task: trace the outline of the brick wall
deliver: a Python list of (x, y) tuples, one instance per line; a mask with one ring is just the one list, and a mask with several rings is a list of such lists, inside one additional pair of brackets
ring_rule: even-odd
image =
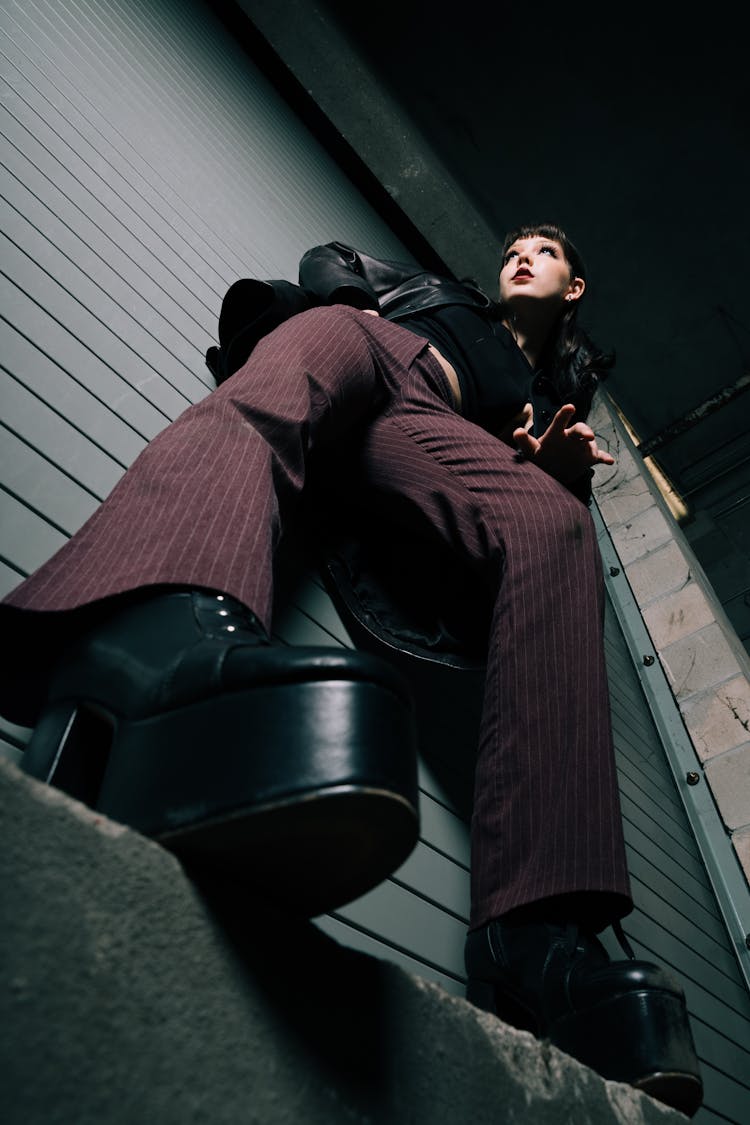
[(611, 403), (601, 395), (590, 420), (601, 446), (611, 451), (617, 462), (611, 469), (598, 468), (594, 494), (673, 694), (696, 755), (696, 771), (704, 774), (745, 876), (750, 884), (750, 661), (682, 532), (666, 506)]

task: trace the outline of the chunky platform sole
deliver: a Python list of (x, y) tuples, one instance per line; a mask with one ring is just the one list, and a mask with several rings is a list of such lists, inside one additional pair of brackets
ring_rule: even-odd
[(608, 1078), (634, 1085), (691, 1116), (698, 1110), (702, 1099), (702, 1087), (684, 999), (673, 993), (654, 990), (642, 990), (621, 995), (579, 1016), (558, 1021), (550, 1030), (550, 1037), (556, 1045)]
[(58, 701), (43, 713), (24, 757), (23, 768), (110, 817), (152, 837), (188, 863), (240, 876), (247, 887), (298, 915), (312, 917), (348, 902), (376, 886), (406, 859), (418, 839), (418, 793), (413, 715), (407, 701), (385, 686), (366, 681), (341, 679), (277, 684), (228, 693), (137, 721), (112, 715), (86, 701)]
[(702, 1102), (702, 1085), (684, 999), (675, 993), (656, 989), (643, 989), (615, 995), (591, 1009), (558, 1019), (542, 1032), (535, 1026), (531, 1013), (491, 982), (470, 980), (467, 989), (467, 998), (478, 1007), (492, 1012), (504, 1021), (545, 1038), (607, 1079), (627, 1083), (690, 1116), (696, 1113)]

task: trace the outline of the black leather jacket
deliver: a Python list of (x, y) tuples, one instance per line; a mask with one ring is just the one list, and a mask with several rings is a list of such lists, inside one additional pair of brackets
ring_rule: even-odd
[(220, 384), (244, 363), (258, 340), (289, 317), (307, 309), (323, 305), (345, 304), (362, 309), (377, 309), (385, 318), (397, 321), (412, 314), (443, 306), (458, 304), (488, 308), (492, 302), (477, 286), (441, 277), (406, 263), (376, 259), (339, 242), (313, 247), (302, 256), (299, 269), (299, 286), (283, 280), (263, 281), (243, 278), (231, 286), (223, 300), (219, 322), (219, 347), (208, 348), (206, 363)]
[(418, 312), (454, 304), (486, 308), (492, 304), (479, 287), (469, 282), (457, 282), (406, 263), (373, 258), (338, 241), (308, 250), (300, 261), (299, 275), (300, 285), (321, 296), (326, 304), (340, 303), (376, 309), (386, 318), (396, 321)]

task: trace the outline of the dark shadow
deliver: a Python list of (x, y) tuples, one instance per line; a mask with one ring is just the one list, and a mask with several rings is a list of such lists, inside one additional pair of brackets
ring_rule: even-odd
[(345, 1105), (356, 1106), (367, 1120), (389, 1096), (389, 993), (387, 976), (394, 971), (387, 964), (342, 946), (316, 928), (312, 922), (285, 913), (273, 905), (248, 895), (247, 887), (234, 879), (186, 869), (254, 994), (262, 1000), (271, 1023), (278, 1026), (285, 1043), (291, 1038), (293, 1049), (310, 1059), (310, 1069), (334, 1090)]

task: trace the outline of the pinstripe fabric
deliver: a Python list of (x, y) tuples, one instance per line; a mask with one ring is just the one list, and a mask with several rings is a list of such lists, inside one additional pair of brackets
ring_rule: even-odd
[(175, 584), (220, 589), (249, 605), (268, 627), (272, 601), (272, 558), (286, 519), (304, 484), (307, 457), (312, 451), (346, 432), (386, 400), (388, 371), (406, 368), (424, 347), (424, 341), (390, 323), (339, 305), (334, 309), (316, 309), (292, 319), (261, 341), (244, 367), (213, 393), (190, 408), (148, 445), (95, 514), (62, 549), (7, 597), (7, 604), (42, 610), (69, 609), (100, 598), (150, 584)]
[(476, 778), (472, 839), (472, 926), (547, 896), (594, 890), (625, 897), (618, 907), (609, 902), (603, 909), (628, 912), (629, 897), (609, 715), (609, 701), (601, 634), (603, 587), (599, 552), (589, 511), (562, 486), (529, 463), (519, 462), (511, 449), (452, 413), (442, 402), (430, 409), (402, 411), (397, 403), (369, 428), (366, 453), (369, 483), (394, 499), (394, 507), (413, 527), (425, 521), (452, 546), (467, 555), (479, 578), (498, 591), (492, 628)]
[(261, 341), (244, 367), (210, 396), (189, 409), (146, 448), (103, 505), (68, 544), (6, 599), (6, 605), (35, 610), (67, 610), (127, 590), (163, 583), (212, 588), (236, 596), (270, 626), (273, 552), (304, 483), (308, 455), (370, 417), (363, 452), (366, 477), (398, 519), (424, 524), (465, 557), (479, 578), (498, 593), (491, 638), (472, 830), (472, 926), (549, 895), (589, 890), (629, 896), (612, 751), (601, 623), (603, 592), (598, 548), (588, 510), (562, 486), (453, 410), (445, 377), (420, 338), (390, 322), (341, 306), (298, 315)]

